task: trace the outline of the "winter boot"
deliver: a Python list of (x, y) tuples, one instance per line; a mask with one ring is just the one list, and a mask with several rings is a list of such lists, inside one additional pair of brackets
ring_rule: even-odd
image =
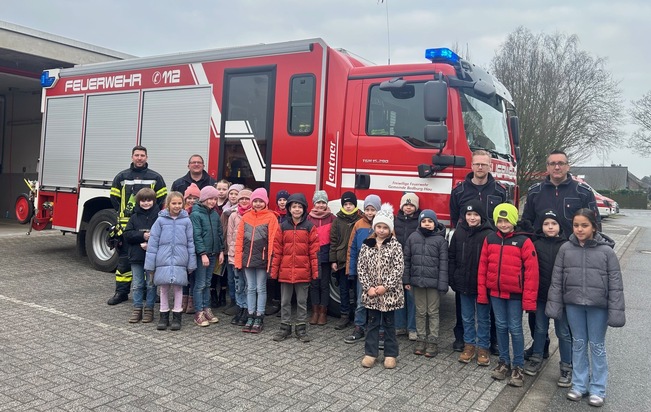
[(142, 308), (134, 308), (132, 313), (128, 321), (130, 322), (128, 323), (137, 323), (141, 321), (142, 317)]
[(233, 325), (237, 325), (241, 316), (244, 316), (245, 310), (238, 307), (238, 311), (233, 317), (230, 322)]
[(253, 325), (255, 320), (255, 316), (253, 314), (249, 313), (245, 324), (242, 329), (242, 332), (247, 333), (251, 333)]
[(188, 314), (195, 314), (195, 311), (193, 297), (190, 295), (189, 297), (188, 295), (187, 306), (185, 313)]
[(116, 292), (113, 297), (110, 298), (107, 302), (108, 305), (115, 305), (124, 302), (128, 300), (128, 294), (120, 293), (121, 292)]
[(258, 334), (262, 332), (263, 328), (263, 323), (264, 315), (257, 315), (254, 320), (254, 322), (251, 328), (251, 333), (254, 334)]
[(311, 325), (315, 325), (318, 323), (318, 319), (320, 315), (320, 308), (322, 308), (318, 305), (312, 305), (312, 314), (310, 318), (309, 323)]
[(300, 323), (302, 324), (297, 324), (295, 328), (295, 334), (297, 339), (302, 342), (309, 342), (311, 339), (307, 333), (307, 325), (304, 323)]
[(160, 316), (159, 321), (157, 325), (157, 330), (166, 330), (169, 325), (169, 311), (165, 312), (160, 312)]
[(219, 305), (219, 300), (216, 289), (212, 289), (211, 287), (210, 292), (210, 307), (215, 308), (217, 308)]
[(317, 325), (322, 326), (327, 324), (327, 306), (323, 305), (320, 305), (320, 310), (319, 312), (317, 321)]
[(292, 332), (292, 328), (291, 324), (287, 324), (281, 323), (280, 328), (280, 329), (275, 335), (274, 333), (273, 339), (274, 341), (279, 342), (283, 341), (288, 337), (290, 336)]
[(350, 318), (348, 313), (346, 313), (341, 315), (341, 319), (339, 323), (335, 326), (335, 330), (342, 330), (347, 328), (351, 323)]
[(170, 330), (175, 331), (177, 331), (181, 329), (182, 312), (172, 312), (172, 320), (170, 328)]
[(154, 316), (154, 312), (153, 308), (144, 308), (144, 312), (142, 320), (142, 323), (149, 323), (153, 322)]

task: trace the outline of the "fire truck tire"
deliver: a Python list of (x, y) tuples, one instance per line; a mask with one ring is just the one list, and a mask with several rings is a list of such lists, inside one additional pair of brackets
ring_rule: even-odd
[(27, 194), (23, 193), (17, 197), (15, 204), (15, 214), (17, 219), (19, 223), (24, 224), (28, 223), (31, 219), (34, 213), (34, 205), (30, 200)]
[(117, 213), (112, 209), (105, 209), (99, 211), (91, 218), (86, 230), (85, 241), (85, 247), (88, 258), (92, 266), (96, 269), (101, 271), (110, 272), (114, 271), (117, 265), (118, 259), (118, 254), (116, 250), (110, 248), (107, 242), (108, 233), (108, 229), (117, 223)]

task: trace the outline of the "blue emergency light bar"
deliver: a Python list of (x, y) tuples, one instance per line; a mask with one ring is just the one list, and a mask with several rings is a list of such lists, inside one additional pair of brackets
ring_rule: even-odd
[(41, 86), (44, 88), (48, 88), (52, 86), (56, 80), (56, 77), (51, 77), (48, 70), (42, 72), (41, 79)]
[(454, 64), (459, 62), (460, 57), (449, 48), (433, 48), (431, 49), (427, 49), (425, 54), (425, 58), (433, 62), (438, 62), (449, 63)]

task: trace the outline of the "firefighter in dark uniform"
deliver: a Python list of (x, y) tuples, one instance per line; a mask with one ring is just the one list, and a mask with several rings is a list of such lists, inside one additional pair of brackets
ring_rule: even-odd
[(132, 276), (127, 254), (127, 248), (123, 247), (121, 239), (123, 230), (128, 222), (135, 204), (135, 196), (140, 189), (146, 187), (152, 188), (156, 194), (156, 202), (162, 211), (167, 193), (167, 189), (163, 178), (160, 174), (148, 168), (147, 159), (147, 149), (142, 146), (135, 146), (132, 150), (132, 162), (130, 168), (122, 171), (115, 176), (110, 191), (110, 197), (113, 207), (118, 213), (118, 223), (111, 232), (119, 257), (116, 273), (116, 287), (114, 296), (107, 301), (108, 305), (115, 305), (128, 300), (128, 295), (130, 291)]
[[(461, 210), (465, 203), (471, 200), (479, 200), (485, 208), (490, 221), (494, 226), (493, 217), (493, 212), (496, 206), (507, 201), (507, 193), (505, 188), (493, 178), (490, 172), (491, 168), (491, 156), (489, 152), (482, 150), (477, 150), (472, 153), (472, 172), (467, 175), (464, 181), (460, 183), (452, 190), (450, 200), (450, 219), (452, 227), (456, 227), (462, 215)], [(453, 345), (453, 350), (460, 352), (464, 349), (463, 328), (461, 313), (461, 304), (459, 295), (455, 293), (456, 321), (453, 331), (455, 338)], [(491, 317), (490, 350), (492, 354), (498, 355), (494, 317), (491, 309)]]

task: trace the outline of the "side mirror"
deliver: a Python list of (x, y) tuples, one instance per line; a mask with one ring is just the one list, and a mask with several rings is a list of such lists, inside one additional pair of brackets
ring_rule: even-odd
[(447, 119), (448, 101), (448, 88), (447, 83), (442, 80), (427, 81), (424, 86), (424, 116), (427, 121), (443, 122)]
[(520, 146), (519, 122), (519, 118), (516, 116), (513, 116), (509, 117), (509, 124), (511, 132), (513, 142), (514, 146)]
[(429, 124), (425, 126), (424, 133), (424, 141), (429, 145), (437, 149), (442, 150), (445, 146), (447, 142), (448, 136), (448, 130), (447, 126), (443, 123), (436, 124)]

